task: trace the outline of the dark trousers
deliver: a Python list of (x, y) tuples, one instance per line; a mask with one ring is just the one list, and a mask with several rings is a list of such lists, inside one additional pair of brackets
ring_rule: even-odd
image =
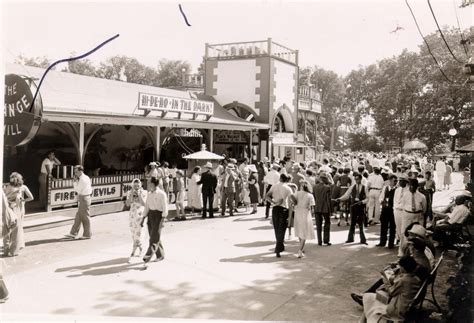
[(148, 263), (151, 259), (153, 254), (156, 254), (156, 257), (159, 258), (164, 257), (164, 251), (163, 246), (161, 242), (161, 232), (163, 225), (164, 220), (162, 216), (162, 212), (157, 210), (150, 210), (148, 214), (147, 226), (148, 228), (150, 238), (149, 241), (149, 246), (143, 260)]
[(360, 239), (361, 244), (366, 242), (366, 238), (364, 233), (365, 211), (365, 205), (355, 205), (351, 207), (351, 222), (348, 237), (347, 242), (353, 242), (355, 233), (356, 223), (359, 227), (359, 231)]
[(387, 232), (389, 232), (388, 243), (388, 247), (393, 247), (395, 239), (396, 231), (396, 227), (393, 208), (387, 207), (383, 207), (381, 214), (381, 222), (380, 241), (380, 245), (385, 246), (387, 239)]
[(285, 250), (284, 242), (285, 234), (286, 230), (288, 226), (288, 209), (280, 206), (275, 206), (272, 210), (272, 221), (276, 238), (276, 242), (275, 253), (279, 253)]
[[(330, 239), (330, 214), (328, 213), (324, 213), (316, 212), (315, 214), (317, 230), (317, 236), (318, 244), (322, 245), (322, 242), (327, 243), (329, 243)], [(323, 218), (324, 220), (324, 231), (323, 238), (322, 240), (323, 222)]]
[(376, 293), (376, 292), (383, 284), (383, 279), (381, 278), (375, 282), (372, 286), (367, 289), (364, 293)]
[(202, 217), (206, 217), (207, 215), (207, 203), (209, 200), (209, 216), (211, 217), (215, 216), (213, 214), (213, 207), (214, 197), (214, 193), (204, 193), (202, 194), (203, 206), (202, 213)]
[(225, 214), (226, 206), (226, 201), (229, 208), (230, 216), (233, 216), (234, 205), (234, 201), (235, 197), (233, 196), (237, 193), (231, 192), (227, 192), (225, 189), (223, 192), (222, 190), (221, 201), (221, 215), (223, 215)]
[[(266, 204), (265, 217), (267, 218), (269, 217), (269, 213), (271, 205), (270, 202), (267, 202)], [(266, 195), (272, 186), (273, 185), (267, 185), (267, 187), (266, 191), (264, 195), (266, 196)]]

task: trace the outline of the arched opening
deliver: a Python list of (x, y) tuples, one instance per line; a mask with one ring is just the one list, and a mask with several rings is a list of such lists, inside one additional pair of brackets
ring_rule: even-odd
[(172, 128), (166, 130), (163, 136), (164, 138), (161, 145), (160, 158), (160, 162), (166, 161), (171, 165), (169, 166), (176, 165), (180, 169), (187, 169), (187, 161), (182, 158), (184, 156), (200, 150), (203, 142), (206, 141), (207, 135), (203, 130), (188, 128)]
[(142, 128), (137, 126), (109, 125), (87, 125), (85, 134), (86, 142), (84, 158), (84, 165), (86, 172), (92, 173), (95, 170), (99, 169), (99, 175), (115, 174), (120, 171), (133, 171), (139, 172), (143, 171), (143, 165), (150, 161), (150, 154), (153, 155), (154, 147), (153, 142), (148, 133)]

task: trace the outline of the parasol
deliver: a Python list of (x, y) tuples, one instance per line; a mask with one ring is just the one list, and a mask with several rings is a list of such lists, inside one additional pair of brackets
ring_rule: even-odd
[(427, 147), (424, 143), (417, 139), (414, 139), (410, 141), (406, 142), (402, 149), (405, 150), (426, 150), (427, 148)]
[(223, 160), (224, 158), (223, 156), (210, 152), (206, 150), (206, 146), (204, 143), (201, 148), (201, 151), (190, 154), (183, 157), (184, 159), (191, 160)]
[(465, 153), (474, 152), (474, 142), (472, 142), (469, 144), (464, 146), (457, 149), (456, 148), (456, 152)]

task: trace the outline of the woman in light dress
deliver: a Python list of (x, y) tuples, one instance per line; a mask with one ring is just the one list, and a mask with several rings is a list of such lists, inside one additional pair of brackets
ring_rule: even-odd
[(4, 239), (4, 248), (3, 250), (4, 256), (17, 256), (20, 250), (25, 247), (25, 243), (23, 227), (23, 220), (25, 213), (25, 203), (34, 200), (33, 196), (28, 187), (24, 184), (22, 175), (14, 171), (10, 176), (9, 184), (5, 185), (4, 192), (7, 200), (8, 206), (12, 212), (16, 215), (16, 226), (12, 226), (7, 232), (3, 233)]
[(445, 188), (449, 190), (450, 186), (452, 183), (451, 179), (452, 169), (451, 165), (448, 163), (446, 163), (446, 169), (444, 181)]
[(180, 170), (179, 169), (176, 173), (176, 186), (175, 190), (176, 194), (176, 209), (177, 213), (175, 219), (177, 221), (187, 220), (186, 219), (184, 205), (185, 186), (184, 181), (184, 173)]
[(295, 236), (299, 238), (300, 248), (297, 255), (299, 259), (305, 257), (304, 250), (306, 240), (310, 240), (315, 239), (315, 235), (314, 231), (312, 218), (311, 214), (312, 214), (311, 210), (315, 203), (314, 197), (312, 193), (312, 189), (310, 183), (305, 180), (301, 181), (300, 190), (296, 194), (292, 195), (292, 199), (295, 204), (294, 213), (294, 228)]
[(192, 212), (193, 214), (195, 209), (201, 210), (202, 208), (202, 195), (201, 186), (203, 185), (198, 185), (197, 182), (201, 180), (200, 179), (201, 167), (197, 166), (193, 169), (193, 172), (189, 182), (188, 191), (188, 207), (192, 208)]
[(129, 223), (132, 235), (133, 244), (131, 256), (129, 257), (134, 257), (137, 249), (139, 249), (138, 257), (142, 253), (141, 237), (142, 229), (141, 225), (142, 217), (147, 196), (147, 191), (142, 188), (142, 182), (138, 178), (134, 178), (132, 182), (132, 189), (128, 192), (126, 201), (126, 205), (130, 206), (129, 219)]

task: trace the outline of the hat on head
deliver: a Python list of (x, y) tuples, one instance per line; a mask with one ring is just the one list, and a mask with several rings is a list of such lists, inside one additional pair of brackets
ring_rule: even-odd
[(268, 157), (264, 157), (263, 160), (263, 162), (269, 162), (269, 158)]
[(409, 233), (411, 233), (424, 238), (426, 237), (426, 230), (423, 226), (416, 224), (409, 230)]
[(77, 165), (73, 167), (75, 168), (73, 169), (77, 170), (84, 171), (84, 167), (81, 165)]
[(249, 166), (248, 164), (248, 169), (250, 173), (256, 173), (258, 172), (256, 166), (252, 164), (250, 164)]
[(470, 197), (472, 197), (472, 193), (470, 191), (466, 190), (462, 190), (460, 194), (460, 195)]
[(326, 178), (327, 180), (328, 176), (326, 172), (320, 172), (319, 177), (322, 178)]
[(230, 158), (229, 161), (230, 163), (237, 164), (237, 160), (234, 158)]
[(230, 163), (227, 165), (227, 169), (235, 169), (235, 168), (234, 164)]
[(212, 169), (213, 167), (212, 163), (210, 162), (208, 162), (202, 167)]
[(397, 178), (400, 180), (408, 181), (408, 177), (407, 174), (404, 173), (402, 174)]
[(157, 166), (159, 165), (155, 162), (151, 162), (150, 161), (149, 166)]
[(279, 169), (280, 167), (281, 166), (277, 163), (273, 163), (275, 164), (272, 164), (272, 167), (276, 169)]

